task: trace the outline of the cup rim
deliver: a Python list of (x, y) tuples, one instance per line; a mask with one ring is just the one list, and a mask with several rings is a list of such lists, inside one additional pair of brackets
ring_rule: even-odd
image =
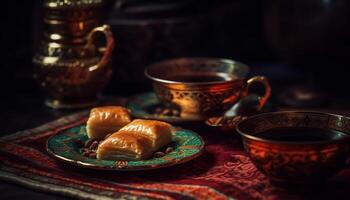
[(236, 80), (238, 79), (230, 80), (217, 81), (203, 82), (188, 82), (174, 81), (161, 78), (153, 76), (150, 73), (150, 69), (158, 66), (182, 60), (189, 60), (196, 61), (194, 60), (207, 61), (215, 61), (222, 62), (239, 65), (239, 66), (243, 68), (244, 74), (244, 76), (239, 77), (241, 78), (245, 78), (248, 73), (249, 73), (250, 69), (246, 64), (233, 60), (225, 58), (204, 57), (180, 57), (178, 58), (168, 59), (157, 62), (154, 63), (147, 66), (144, 71), (145, 76), (153, 81), (161, 83), (170, 84), (176, 84), (197, 85), (202, 85), (221, 84), (225, 84), (238, 81)]
[(306, 111), (278, 111), (276, 112), (271, 112), (263, 113), (251, 116), (243, 120), (237, 124), (235, 130), (244, 138), (246, 138), (250, 139), (254, 141), (258, 141), (263, 143), (278, 144), (291, 146), (302, 145), (311, 145), (328, 144), (350, 139), (350, 133), (347, 133), (346, 136), (336, 139), (328, 139), (324, 141), (302, 142), (278, 141), (276, 140), (266, 139), (265, 139), (261, 137), (255, 136), (249, 133), (247, 133), (241, 130), (241, 127), (244, 122), (260, 117), (262, 117), (270, 115), (283, 114), (293, 113), (314, 114), (318, 114), (322, 115), (338, 117), (343, 118), (350, 120), (350, 117), (345, 116), (337, 114), (328, 113), (326, 112)]

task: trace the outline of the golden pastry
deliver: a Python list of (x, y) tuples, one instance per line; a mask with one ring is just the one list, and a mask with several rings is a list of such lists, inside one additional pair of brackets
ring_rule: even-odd
[(134, 134), (137, 136), (142, 136), (148, 138), (151, 142), (152, 146), (152, 150), (155, 151), (159, 149), (161, 147), (167, 144), (171, 141), (171, 125), (165, 122), (164, 122), (153, 120), (136, 119), (132, 121), (132, 122), (120, 129), (118, 133), (125, 133)]
[(161, 147), (171, 142), (171, 125), (167, 123), (153, 120), (144, 120), (138, 119), (133, 121), (118, 131), (110, 136), (104, 141), (100, 144), (97, 150), (97, 158), (107, 160), (141, 160), (149, 158), (153, 152), (157, 150)]
[(102, 160), (141, 160), (149, 158), (152, 154), (151, 145), (150, 141), (146, 138), (141, 136), (137, 137), (134, 135), (126, 134), (124, 133), (120, 134), (116, 132), (109, 137), (100, 144), (97, 150), (97, 159)]
[(104, 138), (107, 134), (114, 133), (127, 124), (131, 122), (132, 119), (129, 112), (126, 108), (118, 106), (104, 106), (106, 107), (101, 107), (93, 108), (90, 113), (89, 119), (88, 119), (86, 128), (88, 137), (94, 139), (104, 139)]

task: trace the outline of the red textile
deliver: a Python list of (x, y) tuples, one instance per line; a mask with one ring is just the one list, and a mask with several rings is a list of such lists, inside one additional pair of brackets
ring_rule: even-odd
[(126, 172), (88, 170), (60, 163), (49, 156), (45, 149), (46, 139), (53, 134), (65, 129), (84, 123), (86, 119), (86, 113), (69, 116), (34, 129), (17, 133), (0, 139), (0, 179), (18, 183), (33, 188), (74, 197), (96, 199), (100, 197), (124, 198), (137, 197), (160, 199), (244, 199), (315, 199), (350, 199), (350, 169), (345, 170), (320, 189), (308, 189), (302, 192), (278, 187), (271, 185), (267, 178), (259, 172), (249, 160), (242, 147), (240, 138), (235, 133), (229, 134), (221, 134), (207, 128), (197, 128), (197, 132), (203, 137), (206, 143), (205, 151), (198, 159), (176, 166), (152, 171)]

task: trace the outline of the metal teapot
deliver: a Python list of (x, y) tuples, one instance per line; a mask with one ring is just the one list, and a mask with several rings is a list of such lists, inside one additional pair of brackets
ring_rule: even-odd
[[(99, 26), (103, 15), (103, 6), (104, 2), (100, 0), (44, 0), (44, 29), (41, 41), (33, 58), (34, 70), (34, 79), (39, 83), (39, 87), (48, 95), (46, 102), (47, 106), (55, 108), (77, 108), (90, 106), (96, 103), (98, 99), (98, 95), (107, 84), (111, 77), (112, 71), (110, 60), (114, 44), (113, 36), (108, 25)], [(101, 47), (95, 41), (95, 35), (100, 32), (104, 34), (106, 41), (106, 45)]]

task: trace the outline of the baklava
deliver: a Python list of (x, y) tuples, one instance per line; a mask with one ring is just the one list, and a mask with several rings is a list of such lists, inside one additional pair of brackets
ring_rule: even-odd
[(87, 130), (87, 134), (89, 138), (94, 139), (100, 140), (105, 138), (106, 135), (113, 133), (117, 131), (132, 121), (132, 118), (129, 112), (129, 110), (123, 107), (119, 106), (104, 106), (106, 107), (101, 107), (93, 108), (90, 113), (89, 119), (88, 119), (86, 128)]
[(105, 140), (100, 144), (97, 150), (97, 158), (101, 160), (143, 160), (148, 158), (156, 151), (160, 148), (171, 142), (171, 125), (167, 123), (154, 120), (144, 120), (138, 119), (133, 121), (118, 131), (114, 133)]

